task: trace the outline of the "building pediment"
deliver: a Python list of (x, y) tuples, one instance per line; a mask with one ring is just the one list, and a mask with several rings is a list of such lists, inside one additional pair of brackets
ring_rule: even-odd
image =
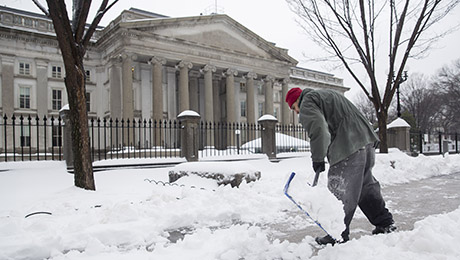
[(209, 15), (203, 16), (177, 18), (160, 18), (131, 20), (120, 22), (120, 26), (131, 31), (141, 31), (145, 34), (159, 35), (179, 41), (184, 41), (188, 43), (194, 43), (199, 46), (203, 46), (226, 51), (274, 60), (291, 64), (297, 64), (296, 60), (287, 54), (287, 50), (276, 46), (262, 38), (226, 15)]

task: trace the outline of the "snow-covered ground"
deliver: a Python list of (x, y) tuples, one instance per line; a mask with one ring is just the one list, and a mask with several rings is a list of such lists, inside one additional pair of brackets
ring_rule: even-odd
[[(296, 227), (311, 226), (312, 222), (307, 219), (296, 207), (283, 193), (284, 184), (293, 170), (297, 173), (292, 184), (292, 194), (307, 208), (318, 214), (318, 220), (334, 230), (334, 217), (340, 219), (340, 213), (334, 213), (334, 206), (329, 204), (330, 197), (326, 191), (326, 174), (322, 173), (318, 187), (310, 187), (305, 183), (312, 182), (313, 174), (308, 152), (299, 157), (286, 159), (273, 163), (264, 158), (235, 162), (199, 162), (203, 169), (256, 169), (262, 173), (261, 179), (236, 188), (217, 186), (214, 181), (197, 177), (186, 177), (178, 180), (179, 185), (169, 186), (157, 185), (153, 181), (167, 181), (170, 168), (143, 169), (120, 169), (95, 172), (97, 191), (86, 191), (73, 186), (73, 175), (67, 173), (63, 162), (14, 162), (0, 163), (0, 259), (93, 259), (97, 260), (142, 259), (305, 259), (460, 259), (460, 209), (444, 214), (431, 216), (416, 223), (413, 230), (375, 236), (365, 235), (341, 245), (325, 247), (317, 253), (313, 247), (315, 238), (307, 235), (299, 244), (280, 239), (281, 233), (273, 228), (278, 222), (289, 223)], [(389, 154), (377, 154), (374, 175), (384, 186), (403, 183), (438, 175), (460, 172), (460, 155), (410, 157), (396, 150), (391, 150)], [(322, 207), (312, 209), (303, 196), (313, 199)], [(123, 163), (136, 164), (137, 160), (133, 159)]]

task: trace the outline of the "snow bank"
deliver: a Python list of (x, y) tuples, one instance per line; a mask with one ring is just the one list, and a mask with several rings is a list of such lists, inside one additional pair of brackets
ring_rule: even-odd
[[(122, 259), (280, 259), (399, 259), (460, 259), (460, 248), (456, 245), (460, 238), (460, 209), (446, 214), (431, 216), (417, 223), (412, 231), (394, 233), (389, 235), (365, 236), (334, 247), (325, 247), (314, 257), (314, 237), (308, 235), (296, 243), (283, 239), (287, 233), (310, 226), (315, 227), (283, 193), (284, 184), (292, 171), (298, 173), (292, 183), (292, 195), (324, 224), (334, 231), (334, 225), (341, 225), (339, 212), (328, 212), (341, 207), (326, 190), (326, 173), (321, 174), (318, 186), (313, 188), (308, 187), (307, 183), (312, 183), (314, 174), (311, 166), (310, 153), (305, 153), (300, 157), (282, 160), (278, 163), (272, 163), (267, 158), (248, 161), (241, 165), (245, 168), (257, 169), (263, 174), (259, 181), (241, 184), (239, 189), (217, 185), (211, 180), (184, 178), (180, 186), (157, 185), (149, 180), (168, 182), (168, 173), (173, 167), (149, 169), (119, 169), (95, 172), (97, 191), (86, 191), (73, 187), (73, 175), (67, 173), (64, 162), (42, 162), (0, 163), (0, 259), (77, 259), (117, 260)], [(437, 175), (458, 172), (460, 167), (460, 155), (410, 157), (392, 149), (389, 154), (377, 154), (375, 172), (376, 177), (384, 185), (408, 182)], [(48, 212), (52, 214), (38, 214), (25, 218), (29, 213)], [(311, 199), (319, 203), (316, 208), (308, 204)], [(225, 164), (215, 166), (226, 170)]]
[(460, 251), (458, 244), (460, 237), (460, 208), (448, 214), (431, 216), (421, 221), (416, 222), (414, 230), (394, 233), (385, 235), (369, 236), (364, 236), (357, 240), (352, 240), (343, 245), (332, 247), (330, 246), (319, 252), (319, 255), (310, 259), (327, 259), (331, 260), (338, 259), (371, 259), (376, 260), (399, 259), (460, 259)]
[(406, 183), (412, 181), (436, 176), (449, 174), (456, 171), (460, 168), (460, 155), (452, 155), (446, 154), (444, 156), (430, 156), (420, 155), (417, 157), (411, 157), (397, 149), (390, 149), (388, 154), (377, 154), (376, 159), (376, 164), (373, 171), (375, 177), (383, 184), (387, 185), (391, 184)]

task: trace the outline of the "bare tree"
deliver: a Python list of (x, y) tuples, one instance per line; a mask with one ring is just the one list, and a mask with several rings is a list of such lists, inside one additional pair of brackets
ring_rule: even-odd
[(86, 25), (91, 4), (91, 0), (73, 0), (73, 15), (70, 21), (64, 0), (46, 0), (48, 8), (47, 10), (38, 0), (32, 0), (40, 10), (52, 19), (58, 43), (61, 51), (66, 73), (65, 82), (69, 102), (70, 112), (70, 120), (72, 127), (72, 142), (74, 158), (74, 180), (75, 186), (85, 189), (91, 190), (95, 190), (95, 187), (91, 157), (90, 142), (86, 104), (86, 98), (85, 73), (83, 59), (89, 44), (91, 38), (103, 16), (118, 0), (114, 0), (109, 6), (109, 0), (103, 0), (95, 17), (88, 28)]
[(356, 106), (358, 109), (373, 126), (376, 126), (378, 122), (377, 118), (375, 114), (374, 104), (370, 101), (364, 93), (361, 93), (356, 96), (356, 100), (354, 102)]
[(432, 85), (427, 77), (421, 74), (413, 74), (404, 86), (403, 90), (401, 92), (401, 101), (403, 109), (409, 112), (415, 119), (416, 128), (424, 132), (428, 132), (437, 126), (437, 117), (438, 119), (442, 104), (440, 92), (433, 88)]
[[(338, 59), (373, 104), (378, 119), (379, 135), (381, 143), (379, 152), (388, 153), (387, 134), (387, 128), (388, 110), (396, 90), (402, 81), (405, 66), (409, 58), (413, 55), (426, 52), (433, 43), (450, 30), (431, 36), (427, 33), (431, 27), (441, 20), (458, 4), (459, 0), (453, 0), (443, 1), (439, 0), (397, 1), (392, 0), (386, 1), (363, 0), (347, 1), (325, 0), (286, 0), (291, 8), (300, 18), (299, 23), (311, 38), (315, 42), (330, 54), (330, 58)], [(383, 40), (388, 49), (378, 49)], [(380, 73), (386, 69), (387, 73), (380, 81)], [(358, 75), (358, 71), (364, 71), (365, 76), (362, 78)], [(386, 60), (387, 64), (379, 67), (381, 60)], [(354, 69), (354, 65), (360, 65), (358, 70)], [(427, 38), (422, 38), (426, 34)]]
[(434, 89), (441, 94), (442, 102), (442, 106), (440, 110), (442, 120), (443, 125), (439, 124), (444, 128), (444, 131), (454, 132), (460, 130), (460, 119), (458, 115), (460, 114), (460, 60), (458, 60), (451, 66), (446, 66), (441, 69), (435, 78), (433, 85)]

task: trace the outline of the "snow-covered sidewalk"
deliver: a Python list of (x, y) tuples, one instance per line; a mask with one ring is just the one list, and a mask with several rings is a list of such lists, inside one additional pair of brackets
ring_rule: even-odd
[[(214, 181), (190, 177), (179, 179), (181, 186), (157, 185), (145, 180), (167, 181), (170, 168), (148, 169), (123, 169), (95, 172), (97, 191), (93, 192), (73, 187), (73, 175), (66, 173), (64, 162), (28, 162), (0, 164), (0, 259), (177, 259), (391, 259), (460, 259), (460, 248), (456, 245), (460, 238), (460, 209), (428, 217), (416, 223), (412, 230), (377, 236), (365, 235), (341, 245), (322, 249), (315, 255), (313, 233), (296, 242), (280, 239), (283, 231), (273, 228), (279, 223), (291, 225), (286, 230), (302, 229), (312, 225), (283, 194), (283, 187), (290, 173), (294, 170), (299, 176), (298, 181), (302, 180), (301, 176), (311, 181), (313, 174), (308, 152), (301, 157), (282, 160), (278, 163), (271, 163), (267, 158), (242, 162), (222, 163), (222, 167), (232, 167), (231, 163), (261, 171), (262, 179), (248, 184), (244, 183), (238, 188), (217, 186)], [(460, 155), (410, 157), (393, 149), (389, 154), (378, 154), (374, 174), (383, 186), (409, 182), (426, 178), (458, 172), (460, 168)], [(326, 174), (322, 174), (317, 189), (325, 189)], [(40, 214), (24, 217), (33, 212), (47, 212)], [(137, 160), (131, 160), (129, 164), (135, 164)]]

